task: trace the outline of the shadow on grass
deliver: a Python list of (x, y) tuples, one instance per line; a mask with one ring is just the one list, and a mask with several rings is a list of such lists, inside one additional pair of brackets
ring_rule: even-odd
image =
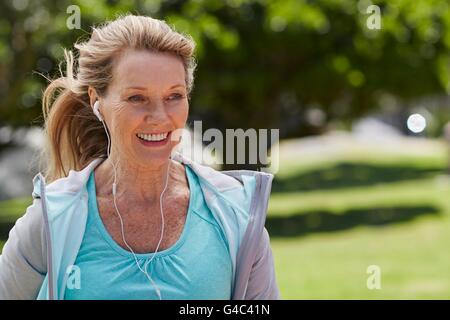
[[(10, 230), (12, 229), (17, 219), (0, 219), (0, 243), (3, 242), (4, 242), (8, 239)], [(0, 254), (1, 252), (1, 243), (0, 245)]]
[[(363, 225), (377, 226), (410, 221), (422, 215), (433, 215), (438, 216), (440, 213), (440, 208), (429, 205), (427, 206), (417, 206), (411, 207), (405, 206), (372, 208), (366, 209), (352, 209), (338, 214), (322, 210), (280, 217), (274, 217), (268, 216), (265, 225), (268, 230), (271, 237), (290, 237), (306, 235), (313, 233), (341, 231)], [(16, 219), (0, 219), (0, 242), (8, 239), (9, 232), (15, 224)]]
[(269, 232), (271, 237), (288, 237), (299, 236), (319, 232), (330, 232), (344, 230), (363, 225), (380, 226), (395, 223), (410, 221), (419, 216), (426, 215), (440, 215), (440, 210), (433, 206), (420, 206), (410, 207), (401, 206), (397, 207), (386, 207), (363, 209), (352, 209), (339, 214), (332, 213), (327, 211), (317, 211), (282, 217), (272, 217), (268, 216), (265, 225)]
[(274, 178), (272, 189), (275, 192), (308, 191), (334, 189), (361, 186), (366, 186), (381, 183), (387, 183), (415, 179), (419, 179), (434, 175), (440, 172), (443, 172), (443, 168), (435, 167), (422, 168), (407, 166), (381, 166), (369, 164), (341, 163), (331, 167), (309, 171), (304, 173), (296, 174), (284, 179), (278, 178)]

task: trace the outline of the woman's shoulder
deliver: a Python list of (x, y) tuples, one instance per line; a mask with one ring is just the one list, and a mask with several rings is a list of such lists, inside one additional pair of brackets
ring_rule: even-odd
[(91, 174), (95, 167), (101, 163), (105, 159), (99, 158), (95, 158), (90, 163), (80, 170), (70, 170), (66, 177), (62, 177), (47, 183), (45, 178), (42, 173), (37, 173), (33, 179), (33, 198), (41, 197), (43, 192), (49, 192), (55, 195), (59, 193), (67, 195), (68, 194), (73, 194), (77, 193), (81, 190), (86, 186)]
[(258, 172), (253, 172), (249, 170), (236, 170), (222, 171), (214, 168), (194, 161), (187, 158), (181, 155), (177, 160), (183, 163), (188, 166), (190, 171), (196, 176), (201, 183), (213, 188), (220, 192), (225, 192), (229, 190), (236, 189), (242, 189), (246, 181), (253, 179), (260, 173)]

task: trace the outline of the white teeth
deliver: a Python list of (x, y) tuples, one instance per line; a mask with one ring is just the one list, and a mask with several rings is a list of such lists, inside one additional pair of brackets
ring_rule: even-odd
[(141, 133), (137, 134), (138, 137), (144, 140), (149, 141), (160, 141), (166, 139), (168, 132), (164, 133), (156, 134), (143, 134)]

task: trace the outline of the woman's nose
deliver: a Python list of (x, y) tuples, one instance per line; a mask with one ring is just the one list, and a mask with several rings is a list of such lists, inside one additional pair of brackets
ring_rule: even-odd
[(168, 116), (166, 108), (165, 109), (164, 101), (158, 100), (157, 101), (153, 100), (153, 102), (149, 103), (146, 108), (146, 114), (145, 116), (148, 121), (160, 122), (168, 119)]

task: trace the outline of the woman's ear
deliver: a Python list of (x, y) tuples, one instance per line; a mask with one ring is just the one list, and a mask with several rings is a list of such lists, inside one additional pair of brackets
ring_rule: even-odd
[(90, 103), (90, 107), (91, 105), (92, 109), (95, 103), (95, 102), (99, 100), (99, 98), (96, 92), (95, 88), (94, 88), (91, 86), (89, 86), (88, 88), (88, 92)]
[(90, 106), (93, 108), (93, 112), (98, 119), (98, 120), (102, 122), (103, 120), (103, 119), (100, 112), (100, 103), (98, 95), (97, 95), (95, 90), (93, 87), (89, 86), (88, 90), (88, 94), (90, 99)]

